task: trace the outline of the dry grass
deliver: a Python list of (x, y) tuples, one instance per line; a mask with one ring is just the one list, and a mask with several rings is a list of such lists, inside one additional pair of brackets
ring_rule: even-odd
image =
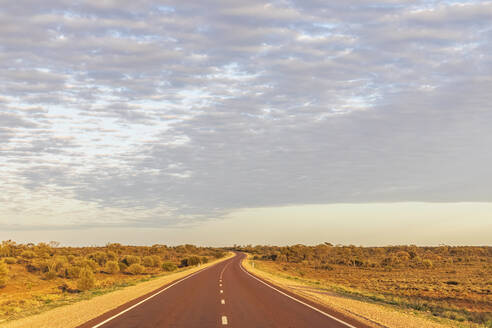
[(93, 294), (86, 297), (92, 296), (93, 298), (77, 302), (66, 306), (58, 307), (42, 313), (15, 321), (11, 321), (0, 324), (0, 328), (69, 328), (76, 327), (106, 312), (130, 301), (141, 296), (151, 292), (166, 284), (179, 279), (204, 268), (208, 267), (233, 256), (232, 252), (227, 257), (196, 267), (154, 278), (154, 279), (108, 293), (97, 297)]
[(381, 305), (409, 313), (417, 313), (421, 316), (457, 327), (492, 327), (492, 247), (427, 247), (405, 246), (367, 248), (351, 246), (334, 246), (327, 244), (315, 246), (298, 245), (287, 247), (258, 246), (241, 248), (251, 253), (258, 267), (278, 277), (283, 277), (293, 282), (301, 282), (307, 286), (294, 288), (319, 295), (335, 295), (342, 296), (346, 299), (358, 300)]
[[(367, 302), (345, 295), (334, 292), (329, 288), (322, 286), (316, 281), (312, 281), (291, 276), (284, 272), (280, 272), (271, 266), (260, 261), (253, 261), (250, 259), (243, 262), (244, 267), (249, 271), (280, 287), (324, 305), (346, 315), (354, 317), (368, 325), (377, 328), (385, 327), (396, 328), (443, 328), (456, 327), (453, 323), (447, 322), (436, 322), (427, 318), (421, 317), (410, 311), (405, 311), (387, 306)], [(465, 327), (478, 327), (478, 325), (468, 325)], [(254, 268), (250, 263), (255, 262)]]

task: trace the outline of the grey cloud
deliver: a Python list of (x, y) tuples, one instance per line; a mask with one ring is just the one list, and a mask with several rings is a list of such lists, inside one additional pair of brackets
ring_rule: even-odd
[[(27, 155), (40, 166), (23, 168), (18, 174), (29, 181), (26, 186), (34, 189), (45, 183), (71, 188), (76, 198), (109, 207), (141, 206), (148, 209), (168, 205), (173, 215), (201, 220), (243, 207), (314, 203), (412, 201), (491, 201), (489, 170), (492, 160), (487, 150), (492, 144), (491, 122), (491, 3), (478, 1), (458, 3), (419, 1), (353, 1), (338, 2), (310, 1), (177, 2), (64, 1), (26, 2), (24, 7), (8, 1), (2, 4), (0, 39), (1, 54), (0, 69), (0, 136), (8, 145), (10, 161)], [(144, 221), (150, 226), (177, 222), (161, 213)], [(49, 156), (56, 156), (60, 167), (44, 166)], [(22, 136), (14, 127), (21, 128), (26, 140), (21, 143), (11, 136)], [(19, 109), (38, 106), (47, 112), (24, 111)], [(26, 24), (15, 24), (21, 17)], [(34, 131), (35, 126), (49, 131)]]

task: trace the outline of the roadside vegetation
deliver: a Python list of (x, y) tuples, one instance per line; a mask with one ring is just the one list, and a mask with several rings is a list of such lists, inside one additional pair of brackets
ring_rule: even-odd
[(277, 275), (310, 282), (314, 288), (324, 289), (351, 297), (372, 302), (386, 304), (443, 319), (449, 322), (455, 322), (457, 326), (464, 327), (468, 324), (476, 324), (487, 327), (492, 327), (492, 247), (453, 247), (449, 246), (431, 247), (403, 246), (378, 247), (334, 246), (328, 243), (315, 246), (298, 245), (285, 247), (263, 246), (234, 246), (235, 250), (248, 252), (261, 269)]
[(0, 245), (0, 321), (19, 318), (59, 305), (71, 303), (89, 297), (94, 294), (100, 294), (158, 276), (181, 270), (187, 267), (199, 265), (226, 256), (225, 252), (219, 249), (199, 247), (188, 245), (169, 247), (165, 245), (141, 246), (126, 246), (119, 244), (109, 244), (104, 247), (60, 247), (58, 243), (20, 244), (10, 241), (3, 241)]

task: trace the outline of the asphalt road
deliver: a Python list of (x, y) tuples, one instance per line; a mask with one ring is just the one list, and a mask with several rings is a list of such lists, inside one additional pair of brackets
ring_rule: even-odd
[(215, 327), (256, 328), (345, 328), (349, 327), (366, 328), (366, 326), (332, 311), (277, 287), (272, 286), (248, 273), (240, 266), (245, 254), (238, 254), (233, 258), (222, 262), (198, 272), (183, 279), (163, 287), (156, 291), (124, 305), (86, 323), (78, 328), (145, 328), (198, 327), (202, 328)]

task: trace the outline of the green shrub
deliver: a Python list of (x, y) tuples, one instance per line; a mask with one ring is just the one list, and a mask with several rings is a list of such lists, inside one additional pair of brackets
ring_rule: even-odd
[(202, 258), (201, 256), (200, 262), (203, 263), (208, 263), (208, 261), (209, 261), (207, 257), (203, 256)]
[(119, 268), (118, 262), (114, 261), (108, 261), (106, 262), (105, 271), (106, 273), (115, 274), (119, 272), (120, 270), (120, 266)]
[(78, 278), (77, 284), (77, 288), (82, 291), (88, 290), (94, 287), (95, 285), (95, 278), (93, 273), (91, 269), (87, 267), (86, 267), (81, 270), (79, 280)]
[(166, 262), (162, 264), (162, 269), (165, 271), (173, 271), (177, 269), (177, 267), (174, 263)]
[(131, 265), (126, 269), (126, 273), (127, 272), (133, 275), (141, 274), (143, 273), (145, 269), (142, 265), (135, 263)]
[(0, 288), (5, 287), (9, 279), (8, 274), (9, 276), (9, 269), (6, 263), (2, 261), (0, 261)]

